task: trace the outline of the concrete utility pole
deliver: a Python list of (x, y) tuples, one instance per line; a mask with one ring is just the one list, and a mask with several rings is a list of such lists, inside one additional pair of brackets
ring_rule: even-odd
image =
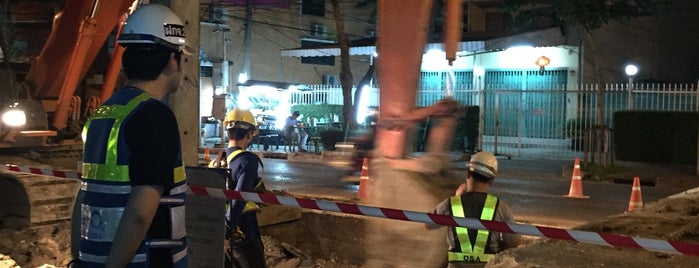
[(169, 7), (182, 18), (185, 24), (185, 30), (187, 43), (194, 51), (195, 55), (189, 56), (185, 56), (183, 62), (185, 72), (185, 76), (179, 90), (169, 98), (169, 105), (173, 111), (177, 119), (179, 127), (182, 145), (182, 154), (183, 162), (188, 166), (195, 166), (198, 162), (199, 132), (199, 123), (200, 119), (198, 113), (192, 113), (191, 110), (199, 110), (200, 97), (199, 84), (199, 60), (198, 56), (200, 24), (199, 17), (199, 1), (179, 0), (153, 0), (149, 2), (165, 5)]
[(242, 68), (247, 77), (249, 78), (251, 77), (250, 70), (251, 66), (250, 61), (250, 48), (251, 38), (252, 14), (253, 16), (252, 7), (252, 0), (246, 0), (246, 9), (245, 28), (243, 44), (243, 64)]

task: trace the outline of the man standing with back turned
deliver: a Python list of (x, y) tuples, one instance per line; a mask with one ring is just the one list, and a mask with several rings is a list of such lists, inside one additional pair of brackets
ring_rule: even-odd
[[(506, 222), (514, 222), (514, 216), (505, 202), (486, 192), (493, 183), (498, 171), (498, 162), (494, 155), (482, 150), (471, 157), (466, 174), (466, 181), (459, 186), (455, 195), (439, 203), (431, 213), (457, 217), (476, 218), (483, 220), (488, 220)], [(519, 235), (507, 233), (491, 232), (487, 230), (468, 229), (463, 227), (450, 227), (447, 232), (447, 242), (449, 246), (448, 254), (449, 268), (468, 267), (483, 267), (495, 254), (508, 248), (518, 246)], [(440, 225), (428, 225), (427, 228), (436, 228)]]
[(185, 49), (184, 23), (171, 9), (161, 5), (152, 4), (140, 7), (129, 17), (117, 42), (126, 48), (122, 58), (127, 83), (100, 106), (86, 123), (83, 131), (84, 149), (81, 189), (76, 200), (72, 229), (73, 257), (78, 259), (80, 267), (188, 267), (185, 225), (185, 197), (187, 188), (181, 153), (181, 145), (177, 121), (172, 111), (162, 100), (168, 95), (178, 90), (184, 74), (183, 53), (189, 54)]
[[(247, 110), (235, 108), (226, 117), (224, 121), (229, 141), (226, 151), (226, 163), (229, 170), (229, 177), (226, 185), (226, 189), (247, 192), (265, 192), (265, 186), (258, 170), (264, 166), (257, 155), (245, 150), (252, 141), (253, 137), (259, 133), (252, 113)], [(266, 267), (264, 248), (261, 238), (261, 234), (256, 213), (260, 208), (253, 202), (241, 200), (229, 200), (226, 215), (226, 238), (224, 245), (226, 255), (225, 268), (262, 268)]]

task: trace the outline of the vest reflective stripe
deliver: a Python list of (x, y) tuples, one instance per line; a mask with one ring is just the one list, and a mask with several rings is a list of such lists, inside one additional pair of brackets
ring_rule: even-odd
[[(79, 258), (83, 261), (95, 263), (105, 263), (108, 256), (100, 256), (88, 254), (80, 252)], [(173, 255), (173, 263), (177, 263), (185, 257), (187, 256), (187, 248), (186, 248), (178, 252)], [(131, 262), (132, 264), (143, 263), (147, 261), (147, 254), (136, 254)]]
[(172, 188), (169, 193), (169, 195), (177, 195), (184, 194), (186, 193), (188, 189), (188, 185), (187, 184), (183, 184)]
[[(125, 177), (128, 178), (129, 169), (127, 165), (115, 165), (111, 166), (106, 164), (88, 163), (83, 163), (82, 168), (82, 174), (84, 178), (110, 178), (114, 181), (123, 182), (123, 180), (118, 180), (126, 173)], [(184, 166), (179, 166), (174, 169), (173, 174), (173, 178), (175, 183), (180, 183), (186, 179), (184, 170)], [(116, 158), (116, 152), (111, 153), (107, 153), (109, 155), (113, 154)]]
[(81, 184), (81, 190), (88, 192), (100, 193), (105, 194), (129, 194), (132, 189), (132, 185), (106, 185), (93, 183), (89, 183), (84, 181)]
[[(487, 230), (477, 230), (476, 241), (472, 246), (469, 236), (467, 228), (461, 227), (455, 227), (456, 236), (462, 252), (448, 252), (449, 261), (485, 262), (486, 262), (494, 255), (485, 253), (488, 243), (488, 239), (490, 232)], [(498, 200), (495, 196), (488, 194), (483, 207), (480, 218), (482, 220), (492, 220), (495, 213), (495, 209)], [(456, 217), (465, 217), (461, 196), (452, 196), (450, 199), (452, 215)]]
[(184, 241), (172, 240), (151, 240), (146, 242), (146, 245), (153, 247), (167, 247), (180, 246), (184, 245)]
[(182, 166), (175, 167), (173, 177), (174, 183), (177, 184), (182, 182), (186, 180), (185, 169), (184, 165), (180, 165)]
[[(110, 178), (114, 181), (125, 182), (122, 180), (117, 180), (119, 179), (128, 178), (129, 168), (127, 165), (116, 165), (110, 166), (106, 164), (88, 163), (82, 163), (82, 177), (91, 179), (98, 178)], [(122, 174), (126, 174), (125, 176)]]
[(161, 204), (180, 205), (184, 205), (185, 201), (184, 199), (180, 198), (161, 198), (160, 201)]
[[(81, 251), (79, 254), (79, 259), (82, 261), (87, 262), (104, 264), (106, 262), (107, 256), (101, 256), (89, 254), (85, 253)], [(147, 255), (145, 254), (135, 254), (133, 258), (130, 263), (134, 264), (135, 263), (145, 263), (147, 260)]]
[[(173, 263), (177, 263), (178, 262), (187, 256), (187, 252), (188, 248), (186, 248), (178, 252), (173, 255)], [(185, 263), (182, 265), (185, 267), (189, 266)], [(177, 265), (174, 267), (178, 267)]]
[(477, 254), (473, 253), (453, 252), (448, 252), (448, 260), (451, 262), (457, 262), (461, 261), (468, 262), (483, 262), (483, 263), (487, 262), (495, 256), (492, 254)]
[[(104, 148), (90, 148), (90, 153), (103, 153), (103, 159), (86, 158), (82, 168), (83, 174), (81, 188), (85, 193), (84, 201), (81, 207), (81, 235), (80, 260), (85, 263), (87, 267), (103, 266), (117, 230), (127, 201), (133, 188), (130, 183), (129, 168), (128, 164), (118, 163), (118, 158), (125, 159), (130, 157), (128, 148), (119, 148), (124, 145), (123, 136), (120, 131), (126, 120), (144, 101), (148, 101), (153, 98), (147, 93), (138, 93), (134, 96), (129, 93), (118, 97), (130, 96), (125, 105), (101, 105), (86, 124), (83, 130), (83, 138), (87, 137), (87, 130), (96, 131), (96, 137), (109, 137), (103, 142)], [(159, 210), (165, 210), (169, 213), (170, 237), (156, 240), (147, 237), (137, 250), (129, 267), (148, 267), (148, 252), (150, 248), (171, 248), (174, 259), (186, 265), (186, 233), (184, 225), (185, 210), (184, 201), (187, 189), (184, 165), (173, 167), (173, 188), (162, 194), (160, 201)], [(91, 130), (90, 125), (95, 120), (102, 120), (99, 125), (95, 124)]]

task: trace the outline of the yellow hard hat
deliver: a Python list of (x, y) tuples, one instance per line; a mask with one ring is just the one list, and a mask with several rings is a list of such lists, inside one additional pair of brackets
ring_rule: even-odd
[(237, 108), (235, 108), (228, 113), (224, 120), (224, 124), (227, 129), (232, 128), (239, 128), (248, 129), (253, 128), (253, 135), (257, 135), (259, 131), (257, 129), (255, 125), (255, 119), (253, 115), (249, 110), (245, 110)]

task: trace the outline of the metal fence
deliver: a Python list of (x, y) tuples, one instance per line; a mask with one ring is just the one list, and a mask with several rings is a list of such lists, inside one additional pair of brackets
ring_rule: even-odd
[[(582, 147), (582, 137), (585, 130), (596, 124), (598, 110), (597, 95), (597, 85), (587, 84), (573, 88), (565, 84), (555, 84), (551, 80), (538, 83), (528, 82), (517, 82), (515, 86), (507, 83), (466, 83), (458, 81), (471, 79), (470, 74), (457, 75), (454, 89), (445, 90), (443, 86), (437, 85), (427, 86), (423, 83), (418, 93), (416, 106), (426, 106), (446, 97), (451, 97), (466, 105), (479, 106), (482, 110), (478, 143), (478, 148), (503, 155), (537, 159), (570, 159), (583, 156)], [(625, 110), (694, 111), (699, 111), (699, 84), (605, 84), (601, 90), (604, 124), (610, 128), (614, 127), (613, 116), (615, 112)], [(292, 98), (297, 103), (320, 103), (342, 104), (342, 90), (336, 86), (314, 85), (312, 91), (293, 93)], [(372, 105), (378, 105), (378, 89), (372, 89)], [(435, 77), (440, 82), (443, 77)]]

